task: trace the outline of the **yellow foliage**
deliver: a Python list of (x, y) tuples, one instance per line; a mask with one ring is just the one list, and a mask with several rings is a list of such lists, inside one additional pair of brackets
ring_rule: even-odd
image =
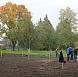
[[(9, 28), (13, 28), (11, 27), (14, 26), (18, 24), (18, 22), (16, 22), (16, 18), (18, 18), (19, 12), (22, 12), (22, 15), (26, 14), (26, 15), (31, 17), (32, 18), (31, 14), (30, 16), (31, 12), (29, 11), (28, 11), (27, 7), (26, 9), (24, 5), (19, 5), (13, 4), (10, 2), (7, 3), (3, 6), (0, 7), (0, 13), (2, 18), (1, 19), (2, 24), (3, 22), (6, 23)], [(12, 21), (12, 24), (10, 23), (9, 22), (10, 21)], [(24, 30), (22, 29), (21, 29), (22, 31)], [(16, 26), (15, 28), (17, 28)], [(8, 22), (7, 22), (7, 21), (8, 21)]]
[(11, 26), (10, 27), (11, 29)]
[(6, 3), (6, 6), (11, 6), (12, 4), (13, 3), (10, 2)]
[(24, 30), (22, 29), (21, 29), (22, 31)]
[(17, 29), (17, 25), (15, 28)]
[(78, 47), (78, 39), (77, 42), (74, 42), (75, 46)]

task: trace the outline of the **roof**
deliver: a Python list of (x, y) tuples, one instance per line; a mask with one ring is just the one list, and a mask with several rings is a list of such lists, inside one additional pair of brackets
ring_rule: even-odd
[(0, 41), (0, 44), (5, 44), (5, 41)]
[(4, 46), (4, 44), (0, 44), (0, 46)]

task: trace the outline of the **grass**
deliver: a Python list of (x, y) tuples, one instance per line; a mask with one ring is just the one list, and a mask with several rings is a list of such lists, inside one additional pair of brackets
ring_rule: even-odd
[[(29, 54), (30, 55), (35, 55), (44, 56), (42, 55), (48, 56), (49, 55), (49, 51), (33, 51), (32, 53), (32, 50)], [(13, 51), (9, 49), (10, 50), (2, 50), (3, 53), (16, 54), (22, 54), (22, 50), (18, 51), (18, 50)], [(52, 51), (51, 57), (52, 56), (54, 56), (55, 58), (56, 54), (55, 51)], [(27, 50), (23, 50), (23, 54), (28, 55), (28, 52)], [(64, 49), (63, 54), (63, 56), (66, 57), (66, 51)], [(60, 53), (61, 49), (60, 51), (59, 49), (59, 55)]]

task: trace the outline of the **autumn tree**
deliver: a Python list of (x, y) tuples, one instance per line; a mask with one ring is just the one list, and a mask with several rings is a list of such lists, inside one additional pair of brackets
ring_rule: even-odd
[[(3, 24), (2, 27), (1, 31), (2, 33), (6, 33), (6, 37), (10, 40), (12, 44), (13, 50), (15, 50), (15, 46), (17, 42), (18, 38), (19, 39), (18, 35), (19, 37), (19, 31), (23, 30), (21, 29), (21, 25), (19, 25), (20, 20), (22, 17), (22, 16), (26, 15), (30, 15), (31, 17), (31, 13), (28, 11), (27, 7), (26, 9), (24, 5), (19, 5), (13, 4), (10, 2), (9, 2), (7, 3), (3, 6), (0, 7), (0, 13), (1, 23)], [(3, 26), (5, 25), (8, 27)]]

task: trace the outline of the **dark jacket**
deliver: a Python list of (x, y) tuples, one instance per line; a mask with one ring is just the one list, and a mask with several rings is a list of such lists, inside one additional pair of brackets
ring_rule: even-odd
[(64, 62), (64, 59), (62, 51), (60, 53), (59, 62)]
[(78, 49), (76, 49), (72, 52), (75, 53), (77, 56), (77, 53)]

